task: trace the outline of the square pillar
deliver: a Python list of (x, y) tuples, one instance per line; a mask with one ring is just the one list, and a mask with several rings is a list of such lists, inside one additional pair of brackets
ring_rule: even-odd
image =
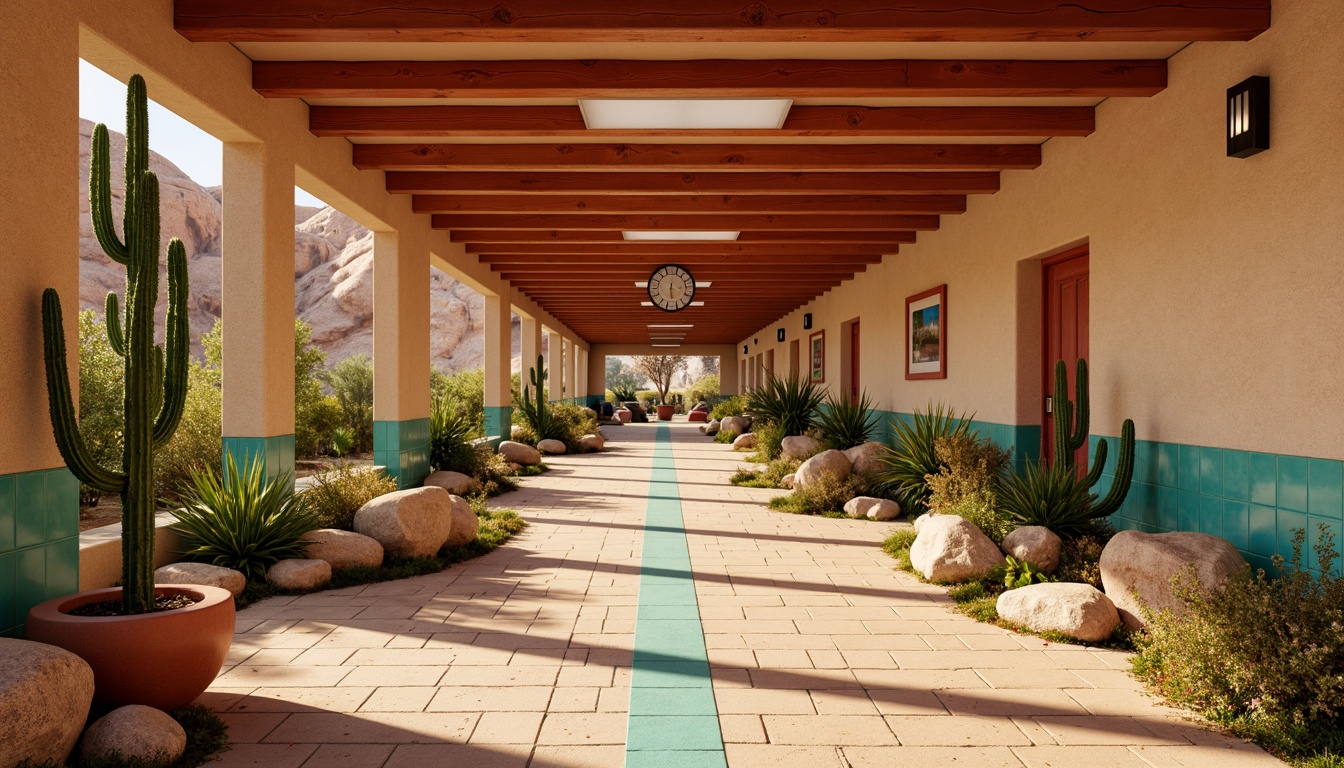
[(486, 437), (495, 444), (510, 437), (512, 406), (511, 392), (511, 326), (512, 322), (511, 303), (507, 297), (487, 294), (484, 298), (485, 312), (484, 335), (484, 412)]
[(242, 467), (253, 461), (263, 461), (268, 479), (294, 472), (294, 333), (295, 315), (293, 199), (295, 178), (293, 162), (260, 143), (225, 143), (223, 148), (222, 283), (221, 309), (224, 329), (222, 346), (223, 450)]
[(547, 363), (549, 392), (548, 399), (553, 402), (563, 399), (563, 349), (564, 343), (560, 335), (556, 332), (548, 329), (548, 346)]
[(537, 360), (542, 348), (542, 329), (537, 320), (520, 315), (520, 368), (521, 380), (524, 384), (529, 382), (528, 374), (537, 364)]
[(430, 267), (428, 251), (402, 249), (396, 232), (374, 232), (373, 334), (374, 398), (374, 463), (384, 467), (401, 489), (418, 487), (429, 473), (430, 355)]
[(578, 366), (577, 362), (580, 351), (576, 342), (570, 341), (568, 345), (566, 359), (566, 393), (569, 400), (576, 401), (581, 396), (578, 387)]
[(590, 404), (600, 404), (606, 397), (606, 356), (594, 354), (591, 348), (587, 351), (585, 358), (586, 366), (586, 390)]

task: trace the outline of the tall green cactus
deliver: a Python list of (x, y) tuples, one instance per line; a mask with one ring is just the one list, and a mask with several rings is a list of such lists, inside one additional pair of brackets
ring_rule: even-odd
[(187, 257), (181, 240), (173, 239), (167, 247), (168, 305), (165, 346), (154, 343), (154, 321), (159, 289), (159, 187), (156, 175), (149, 170), (147, 98), (145, 81), (138, 74), (130, 79), (127, 97), (127, 143), (125, 157), (124, 241), (115, 232), (111, 201), (109, 143), (106, 125), (98, 124), (93, 135), (90, 175), (90, 209), (94, 231), (106, 255), (127, 269), (124, 318), (115, 292), (107, 295), (106, 322), (110, 345), (124, 360), (124, 442), (121, 471), (113, 471), (94, 462), (80, 432), (72, 396), (59, 294), (49, 287), (42, 296), (45, 369), (51, 418), (58, 448), (67, 465), (81, 481), (104, 492), (120, 494), (123, 506), (123, 599), (126, 614), (145, 613), (153, 608), (154, 533), (154, 451), (168, 443), (182, 418), (185, 402), (189, 351), (187, 305)]
[[(538, 355), (536, 366), (529, 371), (530, 386), (524, 385), (523, 397), (519, 405), (520, 414), (536, 435), (537, 441), (555, 437), (557, 432), (557, 423), (551, 413), (545, 390), (545, 384), (548, 378), (548, 374), (544, 367), (544, 359), (542, 355)], [(535, 388), (536, 394), (534, 399), (531, 393), (531, 388)]]
[[(1052, 406), (1055, 430), (1055, 444), (1054, 461), (1071, 468), (1075, 465), (1075, 452), (1086, 444), (1090, 427), (1090, 405), (1087, 362), (1080, 358), (1077, 362), (1075, 381), (1076, 402), (1068, 401), (1067, 368), (1063, 360), (1057, 361)], [(1090, 507), (1091, 517), (1107, 517), (1119, 509), (1126, 496), (1133, 477), (1135, 433), (1133, 420), (1127, 419), (1122, 424), (1119, 454), (1113, 482), (1106, 496), (1100, 499), (1094, 497)], [(1107, 443), (1103, 441), (1097, 445), (1090, 469), (1083, 480), (1087, 488), (1094, 487), (1101, 478), (1107, 458)]]

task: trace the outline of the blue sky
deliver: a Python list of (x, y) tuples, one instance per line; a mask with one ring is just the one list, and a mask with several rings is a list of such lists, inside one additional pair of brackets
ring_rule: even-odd
[[(222, 142), (151, 100), (149, 105), (150, 147), (174, 163), (196, 182), (206, 187), (220, 185), (222, 178)], [(82, 59), (80, 65), (79, 116), (97, 123), (104, 123), (113, 131), (125, 133), (125, 85)], [(324, 202), (295, 187), (295, 203), (322, 207)]]

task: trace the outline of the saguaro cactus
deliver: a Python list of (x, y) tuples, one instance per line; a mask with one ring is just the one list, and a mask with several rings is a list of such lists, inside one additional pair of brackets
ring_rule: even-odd
[(529, 378), (532, 388), (536, 388), (535, 400), (528, 385), (524, 385), (523, 398), (518, 405), (523, 418), (534, 431), (539, 441), (553, 436), (554, 426), (544, 386), (548, 378), (548, 374), (544, 367), (544, 357), (538, 354), (536, 366), (529, 371)]
[[(1088, 389), (1088, 370), (1086, 360), (1078, 359), (1075, 377), (1076, 402), (1068, 401), (1067, 368), (1063, 360), (1056, 362), (1053, 401), (1053, 410), (1055, 429), (1055, 462), (1063, 462), (1065, 466), (1072, 468), (1076, 451), (1086, 444), (1089, 432), (1090, 408)], [(1122, 425), (1119, 454), (1112, 484), (1106, 496), (1100, 499), (1095, 498), (1090, 507), (1093, 517), (1106, 517), (1118, 510), (1126, 497), (1133, 475), (1135, 434), (1133, 421), (1127, 418)], [(1089, 471), (1083, 480), (1090, 489), (1100, 480), (1107, 458), (1107, 442), (1098, 443)]]
[(106, 322), (110, 345), (124, 360), (124, 442), (121, 471), (105, 468), (92, 459), (78, 426), (67, 365), (60, 297), (54, 289), (45, 289), (42, 299), (45, 368), (51, 419), (57, 445), (68, 466), (81, 481), (104, 492), (120, 494), (123, 506), (123, 600), (127, 614), (148, 612), (154, 605), (154, 451), (169, 442), (181, 419), (185, 403), (189, 351), (187, 307), (188, 276), (185, 250), (181, 240), (173, 239), (167, 248), (168, 306), (165, 346), (154, 343), (154, 321), (159, 289), (159, 187), (156, 175), (149, 170), (147, 99), (145, 82), (138, 74), (130, 79), (127, 97), (127, 143), (125, 157), (125, 204), (122, 239), (118, 238), (112, 220), (109, 143), (106, 125), (98, 124), (93, 135), (90, 175), (90, 209), (94, 231), (106, 255), (127, 269), (124, 322), (116, 293), (107, 295)]

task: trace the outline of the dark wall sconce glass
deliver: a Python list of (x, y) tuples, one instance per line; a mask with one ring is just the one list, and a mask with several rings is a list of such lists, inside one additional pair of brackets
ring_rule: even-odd
[(786, 333), (784, 328), (777, 329), (777, 341), (781, 342), (785, 341), (785, 335)]
[(744, 343), (742, 350), (743, 354), (746, 355), (749, 353), (749, 346), (745, 344)]
[(1238, 158), (1247, 158), (1270, 148), (1269, 96), (1269, 77), (1253, 76), (1227, 90), (1227, 156)]
[(810, 330), (813, 325), (813, 317), (812, 313), (805, 313), (803, 316), (803, 330)]

